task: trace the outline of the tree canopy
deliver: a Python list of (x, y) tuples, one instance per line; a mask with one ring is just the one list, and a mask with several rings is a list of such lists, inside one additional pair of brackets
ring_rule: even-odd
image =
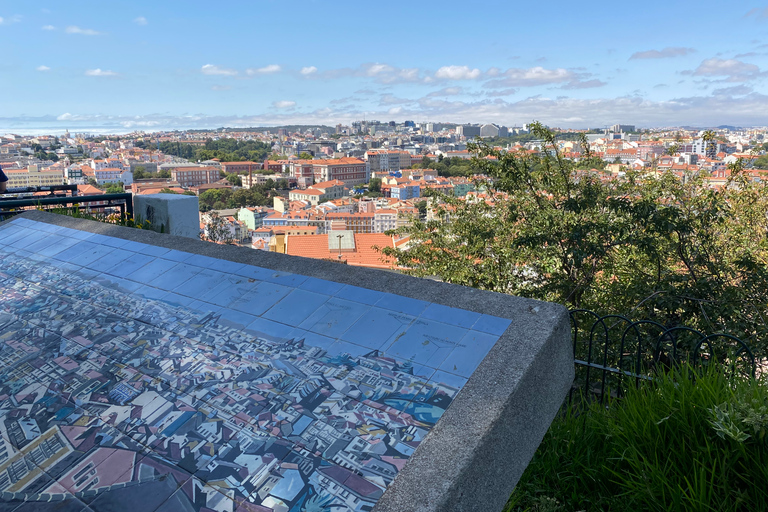
[(201, 212), (231, 208), (237, 208), (253, 206), (267, 206), (273, 203), (272, 197), (277, 194), (276, 189), (288, 184), (283, 179), (276, 182), (267, 179), (267, 183), (263, 185), (255, 185), (248, 189), (244, 188), (235, 190), (222, 188), (223, 189), (211, 189), (204, 192), (199, 195), (199, 207)]
[[(272, 149), (268, 144), (258, 141), (240, 141), (233, 138), (223, 138), (216, 140), (208, 139), (202, 147), (186, 143), (165, 141), (159, 143), (159, 150), (165, 154), (176, 156), (190, 160), (206, 160), (217, 158), (222, 161), (263, 161)], [(145, 141), (136, 141), (135, 146), (146, 149), (158, 149), (158, 144), (150, 140)]]
[[(499, 151), (482, 143), (473, 143), (471, 149), (477, 156), (472, 162), (489, 180), (477, 184), (487, 195), (462, 199), (439, 195), (439, 205), (430, 220), (415, 220), (413, 225), (396, 231), (412, 236), (409, 249), (383, 249), (414, 275), (439, 277), (448, 282), (561, 303), (572, 308), (588, 308), (603, 314), (612, 313), (651, 318), (668, 326), (684, 319), (686, 325), (712, 332), (721, 330), (735, 334), (763, 351), (768, 345), (768, 337), (763, 333), (768, 312), (768, 186), (747, 178), (741, 164), (732, 166), (727, 185), (718, 189), (708, 186), (705, 176), (694, 176), (684, 182), (671, 173), (629, 171), (620, 178), (599, 171), (581, 170), (557, 151), (554, 133), (535, 122), (531, 130), (549, 150), (536, 154)], [(581, 138), (585, 159), (592, 158), (585, 138)]]

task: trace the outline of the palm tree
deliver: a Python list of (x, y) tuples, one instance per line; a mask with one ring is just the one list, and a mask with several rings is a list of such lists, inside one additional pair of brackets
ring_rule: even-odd
[(716, 135), (714, 131), (710, 130), (706, 130), (702, 135), (702, 138), (706, 145), (705, 149), (705, 153), (707, 157), (712, 158), (716, 158), (716, 150), (717, 146), (716, 141)]

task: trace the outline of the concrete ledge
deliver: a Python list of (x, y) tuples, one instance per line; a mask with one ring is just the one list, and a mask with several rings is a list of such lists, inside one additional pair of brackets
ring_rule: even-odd
[(512, 323), (475, 371), (436, 425), (422, 442), (374, 508), (375, 512), (488, 511), (501, 510), (557, 412), (573, 381), (574, 370), (567, 309), (559, 305), (412, 277), (393, 272), (359, 268), (332, 262), (268, 253), (247, 248), (214, 244), (193, 239), (78, 219), (37, 211), (23, 213), (23, 218), (216, 258), (324, 279), (510, 319)]

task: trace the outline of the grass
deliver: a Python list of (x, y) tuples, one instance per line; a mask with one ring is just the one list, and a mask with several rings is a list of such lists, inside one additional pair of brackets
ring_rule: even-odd
[(768, 387), (762, 382), (740, 376), (728, 377), (714, 367), (699, 372), (686, 368), (670, 371), (655, 381), (629, 391), (625, 397), (605, 405), (590, 403), (579, 413), (571, 409), (555, 420), (505, 508), (505, 512), (586, 511), (715, 511), (719, 512), (768, 510)]

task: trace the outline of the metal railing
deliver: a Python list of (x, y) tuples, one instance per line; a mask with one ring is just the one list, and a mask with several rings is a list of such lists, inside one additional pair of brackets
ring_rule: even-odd
[(756, 372), (756, 358), (748, 345), (737, 337), (724, 333), (706, 334), (689, 327), (678, 325), (669, 327), (651, 320), (634, 321), (621, 315), (599, 315), (592, 311), (579, 309), (570, 311), (574, 360), (576, 365), (576, 376), (571, 393), (571, 400), (574, 389), (580, 389), (603, 400), (606, 395), (621, 397), (629, 385), (638, 386), (642, 380), (652, 380), (657, 371), (685, 362), (695, 365), (722, 364), (731, 372), (739, 372), (754, 376)]
[(39, 186), (17, 187), (7, 189), (0, 197), (0, 201), (18, 199), (22, 197), (34, 195), (34, 193), (45, 192), (49, 192), (48, 196), (61, 196), (61, 194), (56, 194), (56, 192), (70, 192), (70, 196), (77, 196), (78, 192), (77, 185), (52, 185), (48, 186)]
[[(122, 218), (133, 217), (133, 208), (132, 193), (119, 193), (82, 196), (77, 194), (77, 185), (55, 185), (54, 186), (32, 187), (21, 187), (7, 190), (4, 196), (0, 196), (0, 222), (30, 209), (51, 209), (57, 207), (89, 211), (98, 208), (119, 210)], [(32, 195), (40, 192), (48, 192), (48, 195)], [(65, 194), (56, 194), (63, 191)], [(69, 191), (71, 195), (65, 195)]]

